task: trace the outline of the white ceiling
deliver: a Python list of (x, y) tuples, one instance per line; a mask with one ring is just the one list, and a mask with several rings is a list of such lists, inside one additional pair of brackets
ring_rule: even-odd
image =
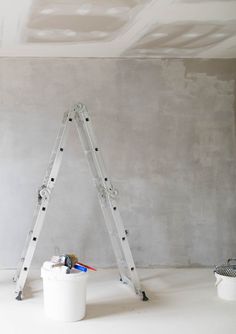
[(218, 1), (210, 0), (0, 0), (0, 56), (75, 57), (154, 57), (223, 58), (236, 58), (236, 0), (222, 0)]

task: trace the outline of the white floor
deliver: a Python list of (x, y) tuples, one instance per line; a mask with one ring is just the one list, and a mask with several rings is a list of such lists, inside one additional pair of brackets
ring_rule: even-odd
[(67, 334), (108, 333), (117, 334), (136, 333), (149, 334), (153, 333), (170, 334), (176, 333), (201, 334), (236, 334), (236, 302), (227, 302), (217, 298), (213, 272), (209, 269), (140, 269), (139, 273), (146, 291), (150, 298), (149, 302), (143, 302), (138, 299), (129, 288), (121, 284), (117, 278), (117, 270), (100, 270), (90, 275), (87, 293), (87, 314), (84, 320), (73, 323), (63, 323), (50, 320), (44, 315), (43, 307), (42, 283), (37, 272), (31, 273), (27, 292), (28, 298), (20, 302), (14, 299), (14, 285), (12, 281), (13, 272), (9, 270), (0, 271), (0, 333), (7, 334), (49, 334)]

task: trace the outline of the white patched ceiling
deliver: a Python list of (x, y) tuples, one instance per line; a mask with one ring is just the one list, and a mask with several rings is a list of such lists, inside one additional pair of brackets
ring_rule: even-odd
[(194, 58), (236, 58), (236, 0), (224, 0), (218, 1), (208, 0), (62, 0), (0, 0), (0, 56), (75, 57), (143, 57), (159, 58), (163, 57)]

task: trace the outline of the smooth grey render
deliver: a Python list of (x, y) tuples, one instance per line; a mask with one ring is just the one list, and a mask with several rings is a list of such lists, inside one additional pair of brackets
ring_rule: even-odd
[[(235, 94), (236, 60), (79, 59), (0, 58), (0, 215), (0, 268), (15, 268), (19, 259), (26, 236), (32, 225), (32, 218), (37, 199), (37, 190), (41, 185), (51, 152), (64, 112), (76, 102), (82, 101), (88, 108), (109, 174), (114, 184), (119, 190), (119, 205), (125, 226), (129, 231), (129, 240), (136, 264), (143, 267), (160, 266), (210, 266), (236, 255), (236, 162), (235, 139)], [(78, 254), (80, 260), (100, 267), (115, 266), (115, 261), (86, 160), (76, 134), (73, 130), (69, 136), (61, 168), (33, 264), (38, 267), (55, 253), (73, 252)]]

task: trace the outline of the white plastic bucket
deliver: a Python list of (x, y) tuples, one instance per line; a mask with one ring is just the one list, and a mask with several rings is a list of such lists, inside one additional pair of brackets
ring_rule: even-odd
[(222, 299), (232, 301), (236, 301), (236, 277), (232, 277), (220, 275), (216, 273), (215, 274), (216, 278), (216, 282), (215, 284), (217, 288), (218, 297)]
[(70, 322), (81, 320), (85, 317), (86, 309), (86, 293), (87, 279), (88, 275), (87, 272), (78, 272), (76, 269), (69, 274), (61, 273), (58, 271), (44, 269), (42, 266), (41, 271), (41, 276), (43, 279), (44, 303), (44, 309), (47, 316), (55, 320)]

